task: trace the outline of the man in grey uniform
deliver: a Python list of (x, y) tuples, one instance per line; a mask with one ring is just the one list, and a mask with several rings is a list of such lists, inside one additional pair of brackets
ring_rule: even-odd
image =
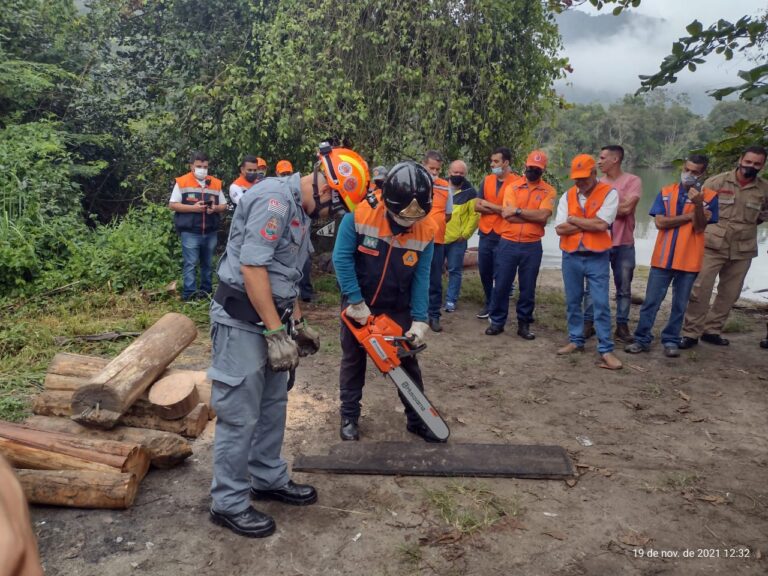
[(207, 374), (213, 380), (212, 405), (217, 414), (214, 450), (211, 520), (245, 537), (265, 537), (275, 532), (275, 520), (251, 507), (249, 498), (275, 500), (294, 505), (309, 505), (318, 499), (313, 486), (294, 483), (280, 454), (285, 430), (288, 372), (297, 366), (299, 357), (314, 353), (320, 348), (318, 335), (302, 318), (297, 299), (301, 268), (309, 249), (310, 217), (324, 217), (334, 205), (339, 205), (340, 182), (327, 179), (323, 169), (317, 168), (314, 173), (303, 177), (297, 173), (285, 178), (267, 178), (257, 185), (258, 193), (243, 196), (233, 218), (227, 249), (218, 268), (220, 284), (211, 306), (212, 365)]

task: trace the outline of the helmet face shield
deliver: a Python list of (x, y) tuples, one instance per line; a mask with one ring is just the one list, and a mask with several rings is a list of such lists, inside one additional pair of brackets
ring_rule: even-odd
[(432, 208), (432, 201), (433, 185), (431, 177), (424, 167), (412, 161), (406, 161), (398, 164), (391, 169), (382, 187), (382, 197), (388, 210), (400, 225), (409, 226), (426, 217)]

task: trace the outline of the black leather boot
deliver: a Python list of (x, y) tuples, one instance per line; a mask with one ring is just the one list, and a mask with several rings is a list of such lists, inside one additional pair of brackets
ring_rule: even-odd
[(276, 525), (273, 519), (269, 516), (256, 510), (250, 506), (241, 513), (233, 514), (227, 514), (216, 512), (212, 507), (210, 510), (210, 519), (213, 523), (229, 529), (235, 533), (246, 537), (257, 538), (269, 536), (275, 531)]
[(317, 492), (313, 486), (305, 484), (297, 484), (290, 479), (284, 486), (278, 489), (266, 490), (259, 490), (251, 487), (250, 495), (253, 499), (260, 500), (273, 500), (292, 505), (299, 506), (309, 505), (317, 502)]
[(535, 339), (535, 334), (530, 331), (530, 325), (527, 323), (519, 322), (518, 327), (517, 334), (522, 338), (526, 340), (531, 340)]
[(359, 441), (359, 433), (358, 424), (356, 419), (348, 418), (342, 418), (341, 422), (340, 431), (340, 436), (342, 440), (347, 441)]

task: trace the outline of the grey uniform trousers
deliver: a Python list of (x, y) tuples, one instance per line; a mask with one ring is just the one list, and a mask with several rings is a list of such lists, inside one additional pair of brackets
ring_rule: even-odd
[(213, 322), (211, 330), (212, 348), (212, 366), (207, 373), (213, 382), (211, 403), (217, 414), (214, 445), (213, 478), (211, 488), (213, 509), (220, 513), (236, 514), (250, 507), (249, 491), (251, 486), (257, 489), (271, 489), (281, 487), (290, 479), (286, 463), (281, 457), (286, 418), (288, 372), (272, 372), (267, 365), (267, 346), (265, 338), (260, 334)]

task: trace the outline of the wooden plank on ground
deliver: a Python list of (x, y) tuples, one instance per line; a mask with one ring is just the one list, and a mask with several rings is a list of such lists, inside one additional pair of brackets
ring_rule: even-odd
[(559, 446), (536, 445), (482, 444), (460, 444), (456, 443), (434, 444), (411, 442), (345, 442), (332, 447), (328, 455), (300, 455), (294, 458), (293, 471), (350, 474), (403, 475), (453, 477), (504, 477), (550, 479), (565, 479), (575, 476), (575, 469), (565, 449)]

